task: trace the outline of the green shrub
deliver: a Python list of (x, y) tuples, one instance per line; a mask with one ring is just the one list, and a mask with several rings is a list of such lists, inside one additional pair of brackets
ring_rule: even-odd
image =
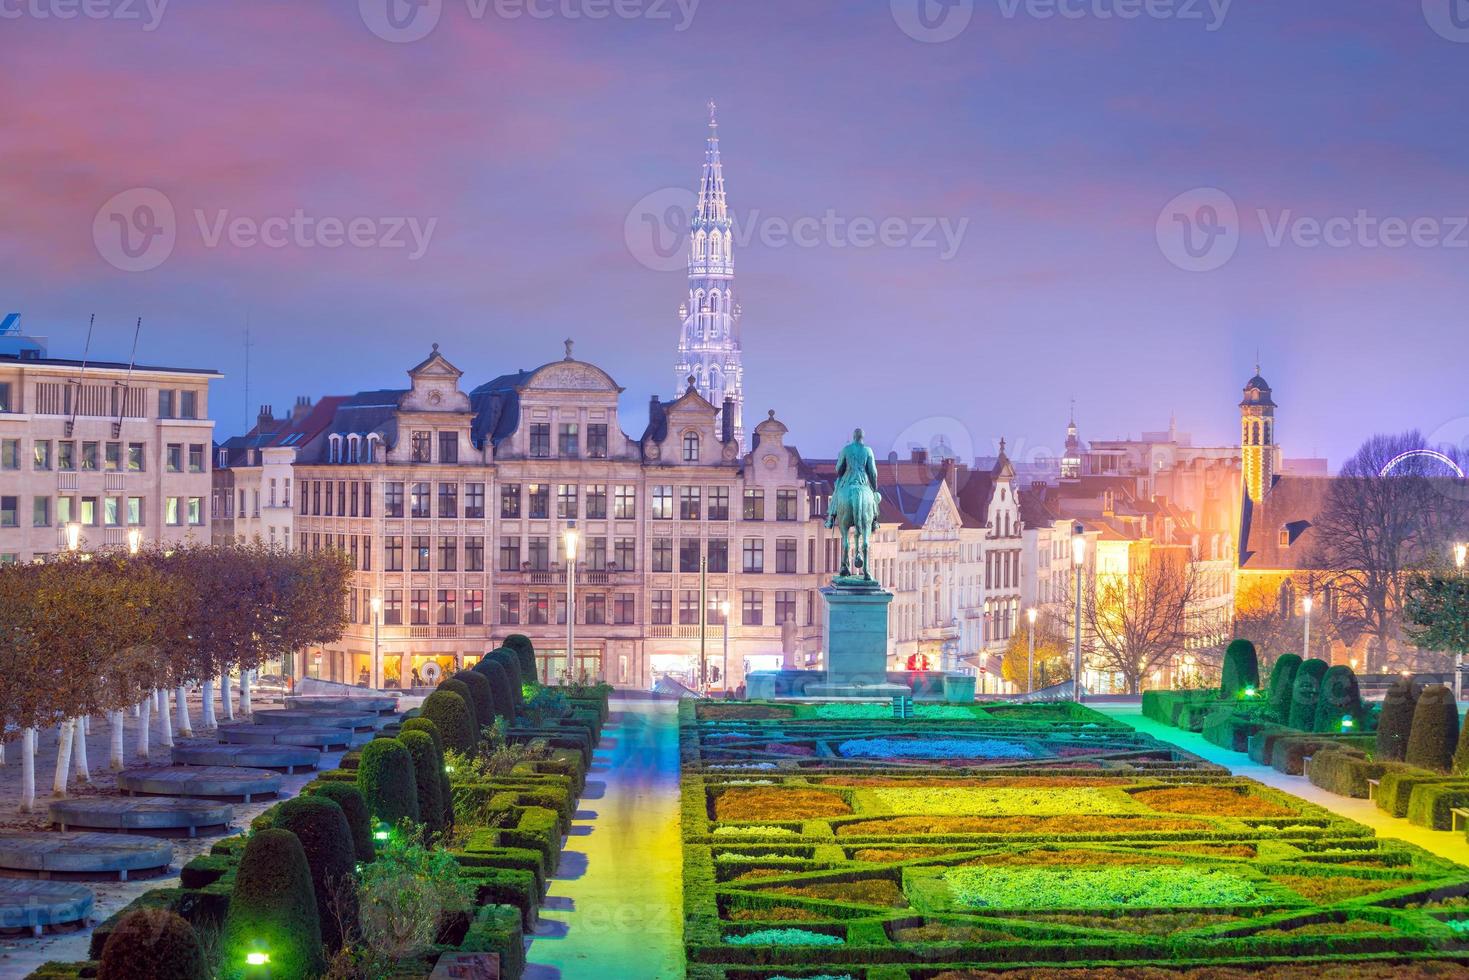
[(1258, 690), (1259, 684), (1258, 659), (1254, 645), (1247, 640), (1240, 638), (1231, 641), (1226, 649), (1222, 666), (1220, 696), (1226, 700), (1235, 700), (1241, 698), (1249, 688)]
[(347, 822), (353, 845), (354, 858), (356, 862), (366, 864), (375, 859), (375, 851), (372, 835), (372, 820), (364, 796), (352, 783), (316, 783), (311, 790), (312, 794), (331, 800), (340, 807)]
[(1418, 698), (1417, 690), (1410, 678), (1403, 678), (1393, 683), (1385, 695), (1379, 717), (1376, 737), (1375, 758), (1380, 761), (1404, 761)]
[(1271, 669), (1267, 702), (1269, 713), (1274, 720), (1283, 723), (1288, 720), (1294, 684), (1302, 659), (1297, 653), (1287, 653), (1277, 657)]
[(274, 828), (252, 833), (241, 860), (220, 939), (222, 976), (232, 978), (247, 976), (246, 955), (252, 951), (268, 953), (272, 977), (312, 977), (325, 970), (319, 918), (310, 869), (300, 840), (290, 831)]
[(516, 709), (508, 675), (499, 662), (492, 660), (481, 661), (481, 673), (476, 675), (483, 679), (492, 693), (494, 712), (496, 716), (504, 719), (507, 728), (515, 723)]
[(1286, 723), (1289, 727), (1302, 731), (1310, 731), (1314, 723), (1316, 710), (1319, 699), (1321, 682), (1329, 666), (1324, 660), (1313, 658), (1303, 661), (1297, 670), (1292, 689), (1291, 704)]
[(445, 751), (452, 750), (468, 755), (476, 752), (478, 740), (478, 729), (475, 725), (474, 718), (464, 697), (442, 687), (427, 697), (422, 706), (422, 717), (432, 722), (440, 732)]
[(289, 799), (279, 805), (275, 826), (295, 834), (300, 841), (310, 870), (323, 941), (330, 951), (338, 949), (342, 944), (338, 911), (345, 922), (355, 921), (355, 907), (352, 903), (352, 889), (346, 882), (353, 874), (355, 854), (351, 828), (341, 807), (331, 799), (313, 794)]
[(491, 724), (497, 712), (496, 699), (492, 689), (490, 680), (484, 673), (474, 669), (466, 669), (455, 674), (452, 679), (462, 682), (469, 689), (475, 710), (476, 717), (481, 727)]
[(364, 747), (360, 766), (357, 772), (357, 785), (374, 819), (394, 827), (401, 819), (421, 820), (417, 797), (415, 772), (412, 757), (403, 743), (395, 738), (374, 740)]
[(1306, 768), (1306, 776), (1312, 784), (1336, 794), (1361, 799), (1367, 798), (1369, 789), (1367, 779), (1380, 779), (1388, 764), (1371, 760), (1360, 750), (1340, 745), (1326, 745), (1313, 754)]
[(503, 647), (510, 650), (515, 654), (519, 661), (523, 684), (536, 684), (539, 675), (533, 645), (530, 639), (524, 635), (516, 633), (508, 636), (504, 639)]
[(413, 731), (421, 731), (429, 734), (442, 757), (445, 747), (442, 735), (437, 725), (429, 719), (420, 717), (404, 721), (400, 727), (400, 732)]
[(1315, 716), (1313, 722), (1312, 731), (1324, 733), (1344, 731), (1344, 719), (1351, 718), (1352, 722), (1351, 731), (1361, 727), (1366, 714), (1363, 709), (1357, 677), (1351, 667), (1344, 665), (1334, 665), (1327, 670), (1323, 678)]
[(397, 737), (408, 750), (413, 760), (420, 817), (427, 830), (432, 833), (442, 833), (445, 829), (443, 793), (444, 774), (444, 763), (430, 735), (421, 731), (404, 731)]
[(511, 688), (513, 700), (517, 713), (524, 703), (523, 690), (524, 679), (519, 659), (514, 652), (504, 647), (500, 647), (489, 652), (477, 667), (484, 665), (486, 660), (492, 661), (499, 664), (505, 671)]
[(97, 976), (102, 980), (208, 980), (210, 974), (202, 947), (192, 927), (177, 914), (163, 909), (143, 907), (126, 913), (113, 928), (102, 950)]
[(1453, 825), (1452, 808), (1469, 809), (1469, 785), (1424, 784), (1414, 787), (1410, 794), (1406, 816), (1410, 823), (1436, 830), (1451, 830)]
[(1415, 708), (1405, 760), (1410, 765), (1437, 772), (1447, 773), (1451, 770), (1455, 751), (1459, 738), (1459, 714), (1452, 690), (1441, 685), (1434, 685), (1423, 688)]
[(449, 916), (472, 908), (473, 889), (461, 879), (457, 863), (447, 851), (422, 845), (413, 834), (394, 833), (381, 847), (378, 860), (363, 870), (360, 887), (361, 927), (364, 945), (376, 956), (397, 962), (427, 951)]
[(481, 728), (492, 723), (493, 719), (493, 712), (486, 715), (481, 714), (473, 692), (467, 683), (460, 679), (456, 675), (441, 682), (436, 690), (455, 694), (462, 698), (466, 705), (472, 730), (477, 733)]
[(1449, 785), (1460, 786), (1469, 785), (1469, 781), (1457, 779), (1402, 763), (1391, 763), (1381, 776), (1375, 799), (1378, 808), (1396, 817), (1406, 817), (1412, 792), (1421, 785)]

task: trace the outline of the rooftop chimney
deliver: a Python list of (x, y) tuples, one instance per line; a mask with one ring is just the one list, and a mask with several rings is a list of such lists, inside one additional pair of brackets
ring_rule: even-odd
[(273, 407), (269, 405), (262, 405), (257, 416), (257, 427), (262, 430), (270, 424), (274, 422)]
[(911, 452), (911, 462), (922, 464), (926, 464), (928, 460), (928, 450), (918, 447), (912, 447)]
[(310, 412), (313, 406), (312, 399), (308, 396), (298, 396), (291, 414), (291, 422), (298, 422)]

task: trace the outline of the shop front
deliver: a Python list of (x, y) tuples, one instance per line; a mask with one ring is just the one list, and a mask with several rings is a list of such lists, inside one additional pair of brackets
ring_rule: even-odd
[(565, 648), (554, 649), (536, 649), (536, 657), (540, 683), (547, 685), (578, 684), (593, 684), (603, 680), (603, 651), (599, 648), (576, 648), (575, 656), (569, 663)]

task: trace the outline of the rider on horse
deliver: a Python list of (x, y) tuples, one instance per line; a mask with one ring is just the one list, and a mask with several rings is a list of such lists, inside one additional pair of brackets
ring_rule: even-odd
[[(836, 464), (836, 480), (830, 500), (825, 526), (833, 529), (837, 519), (839, 499), (844, 491), (850, 492), (850, 488), (859, 487), (869, 490), (879, 505), (882, 498), (877, 488), (878, 480), (874, 453), (864, 442), (864, 431), (858, 427), (853, 434), (853, 440), (839, 454)], [(879, 527), (875, 508), (870, 531), (876, 531)]]

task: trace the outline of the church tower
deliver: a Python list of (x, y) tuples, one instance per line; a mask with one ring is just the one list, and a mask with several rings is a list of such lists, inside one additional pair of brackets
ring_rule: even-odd
[(1275, 441), (1275, 408), (1271, 388), (1259, 373), (1257, 364), (1257, 372), (1245, 386), (1241, 404), (1241, 445), (1243, 492), (1249, 500), (1258, 503), (1269, 493), (1276, 475), (1278, 450)]
[(1075, 480), (1080, 478), (1082, 465), (1081, 448), (1077, 424), (1075, 418), (1075, 403), (1073, 398), (1065, 443), (1065, 452), (1061, 460), (1060, 477), (1064, 480)]
[(732, 429), (737, 442), (744, 447), (743, 404), (743, 374), (740, 329), (741, 310), (733, 292), (733, 226), (729, 215), (720, 152), (715, 102), (709, 102), (709, 131), (696, 208), (690, 224), (690, 249), (688, 265), (689, 295), (678, 311), (681, 324), (676, 375), (675, 395), (682, 395), (691, 376), (696, 390), (713, 405), (720, 407), (730, 398), (734, 414)]

